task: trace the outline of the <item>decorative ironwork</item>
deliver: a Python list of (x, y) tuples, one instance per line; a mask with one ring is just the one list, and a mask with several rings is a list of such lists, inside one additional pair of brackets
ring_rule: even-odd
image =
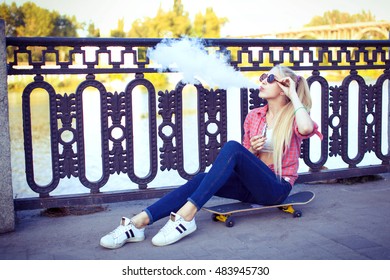
[[(156, 92), (152, 79), (144, 77), (144, 73), (158, 73), (161, 69), (154, 69), (145, 54), (148, 48), (153, 48), (161, 39), (111, 39), (61, 38), (7, 38), (7, 45), (13, 55), (8, 65), (8, 75), (33, 75), (34, 79), (23, 91), (23, 123), (27, 182), (32, 190), (39, 194), (40, 198), (34, 202), (21, 201), (16, 203), (17, 208), (31, 208), (64, 203), (90, 203), (106, 201), (120, 201), (151, 196), (164, 193), (147, 187), (156, 177), (159, 166), (162, 172), (174, 169), (183, 179), (188, 179), (210, 166), (227, 139), (227, 90), (210, 89), (200, 83), (195, 85), (198, 105), (197, 111), (199, 168), (195, 173), (189, 173), (184, 169), (183, 110), (182, 100), (185, 83), (179, 82), (174, 89), (167, 89)], [(322, 95), (313, 97), (321, 101), (321, 131), (324, 136), (320, 149), (321, 153), (319, 160), (314, 163), (310, 157), (310, 140), (305, 140), (301, 148), (301, 157), (312, 172), (301, 174), (300, 182), (330, 178), (341, 177), (390, 171), (390, 152), (382, 151), (382, 137), (385, 130), (383, 126), (383, 86), (390, 81), (389, 41), (339, 41), (228, 39), (211, 39), (205, 40), (205, 48), (230, 55), (230, 65), (243, 72), (267, 71), (274, 65), (282, 63), (298, 71), (306, 71), (309, 86), (319, 83)], [(46, 185), (36, 184), (34, 169), (30, 95), (36, 88), (48, 93), (50, 109), (51, 181)], [(94, 88), (99, 93), (100, 115), (95, 117), (100, 120), (101, 164), (102, 176), (96, 181), (89, 180), (86, 174), (85, 129), (89, 124), (84, 122), (84, 110), (83, 97), (87, 88)], [(134, 141), (135, 137), (133, 111), (137, 104), (133, 104), (134, 89), (139, 86), (146, 88), (148, 106), (147, 121), (149, 126), (148, 137), (149, 161), (150, 170), (146, 176), (140, 177), (135, 173)], [(56, 189), (61, 179), (77, 177), (81, 184), (91, 191), (81, 200), (77, 197), (69, 198), (66, 202), (52, 201), (50, 193)], [(74, 93), (57, 93), (53, 86), (44, 79), (44, 75), (83, 74), (86, 78), (78, 86)], [(114, 173), (127, 175), (130, 181), (136, 183), (141, 191), (102, 195), (101, 190)], [(259, 89), (241, 88), (240, 95), (241, 124), (249, 111), (266, 103), (259, 97)], [(123, 90), (109, 92), (97, 76), (102, 73), (135, 74)], [(351, 158), (348, 151), (350, 125), (348, 118), (349, 109), (357, 111), (358, 117), (357, 139), (358, 145), (356, 157)], [(341, 84), (330, 86), (324, 74), (329, 70), (349, 70), (348, 76), (344, 77)], [(320, 169), (328, 163), (328, 158), (339, 156), (350, 168), (325, 172)], [(360, 75), (359, 70), (379, 69), (384, 71), (371, 85)], [(381, 164), (362, 168), (358, 166), (366, 154), (374, 151)], [(352, 82), (358, 85), (358, 108), (349, 108), (349, 87)], [(159, 117), (162, 121), (157, 125)]]
[(328, 116), (329, 114), (329, 87), (328, 83), (325, 78), (320, 76), (318, 71), (313, 71), (313, 75), (308, 78), (307, 81), (310, 88), (315, 82), (321, 84), (321, 97), (320, 95), (321, 103), (321, 131), (323, 135), (323, 139), (321, 142), (321, 154), (320, 158), (317, 162), (313, 162), (310, 158), (310, 149), (309, 140), (304, 140), (302, 144), (302, 148), (301, 157), (303, 158), (306, 165), (309, 166), (312, 171), (319, 171), (325, 164), (328, 158), (328, 152), (327, 154), (328, 146), (328, 132), (329, 120)]
[[(198, 120), (198, 132), (199, 168), (195, 173), (204, 172), (207, 166), (211, 165), (217, 155), (219, 150), (227, 140), (227, 131), (226, 90), (208, 90), (200, 85), (195, 85), (197, 90), (198, 110), (197, 114)], [(183, 152), (183, 144), (182, 103), (183, 88), (187, 85), (180, 82), (173, 91), (159, 92), (159, 109), (159, 113), (162, 117), (163, 121), (159, 128), (159, 135), (163, 140), (163, 146), (160, 150), (161, 166), (161, 171), (173, 169), (178, 171), (182, 178), (189, 179), (194, 175), (187, 172), (184, 167)]]
[[(55, 189), (59, 182), (60, 178), (57, 158), (58, 158), (57, 122), (56, 113), (56, 94), (54, 88), (48, 83), (43, 80), (43, 76), (37, 75), (32, 83), (31, 83), (24, 89), (22, 98), (23, 102), (23, 120), (24, 144), (26, 167), (26, 178), (29, 185), (34, 192), (40, 193), (43, 198)], [(49, 96), (50, 116), (50, 134), (51, 146), (52, 180), (47, 186), (41, 186), (36, 183), (34, 171), (32, 134), (30, 96), (34, 89), (42, 89), (46, 91)]]
[[(112, 143), (112, 148), (109, 153), (110, 165), (110, 174), (118, 173), (127, 173), (127, 164), (126, 151), (123, 143), (127, 134), (126, 131), (126, 127), (122, 125), (122, 120), (126, 117), (125, 96), (125, 92), (117, 93), (119, 92), (112, 93), (108, 92), (108, 116), (113, 124), (109, 129), (109, 139)], [(114, 135), (114, 130), (119, 130), (119, 135)]]
[[(71, 125), (76, 118), (76, 107), (75, 94), (64, 94), (63, 96), (58, 94), (57, 97), (57, 117), (61, 122), (62, 127), (58, 131), (58, 140), (60, 145), (62, 145), (62, 153), (59, 154), (59, 166), (60, 178), (78, 177), (78, 167), (77, 154), (74, 149), (77, 141), (77, 133), (76, 129)], [(69, 135), (66, 137), (64, 136)]]
[[(146, 54), (146, 50), (161, 42), (161, 39), (89, 38), (12, 38), (7, 38), (7, 46), (13, 52), (13, 57), (8, 66), (8, 75), (29, 74), (65, 74), (130, 73), (154, 73), (162, 70), (157, 68), (153, 68)], [(286, 64), (297, 70), (337, 70), (360, 69), (382, 69), (390, 63), (388, 48), (390, 43), (386, 40), (276, 40), (252, 39), (205, 39), (204, 44), (209, 48), (226, 55), (231, 55), (230, 64), (238, 70), (243, 71), (260, 71), (269, 69), (269, 66), (277, 64)], [(106, 60), (102, 59), (106, 56)]]
[[(156, 121), (156, 116), (155, 109), (156, 105), (155, 98), (155, 88), (151, 82), (143, 78), (143, 74), (137, 74), (135, 80), (132, 81), (127, 85), (125, 93), (126, 111), (126, 129), (127, 170), (129, 178), (134, 182), (138, 183), (141, 189), (145, 189), (148, 183), (154, 180), (157, 173), (157, 144)], [(136, 175), (134, 169), (134, 148), (133, 141), (134, 135), (132, 110), (134, 109), (132, 102), (132, 96), (134, 88), (140, 85), (144, 86), (147, 90), (149, 109), (149, 139), (150, 163), (151, 169), (150, 167), (149, 174), (145, 177), (141, 178)]]
[(216, 158), (221, 147), (227, 140), (227, 113), (226, 94), (226, 90), (215, 90), (211, 89), (210, 91), (203, 88), (202, 92), (203, 100), (203, 105), (201, 102), (200, 106), (204, 106), (207, 119), (202, 127), (206, 128), (205, 129), (204, 133), (206, 137), (205, 150), (205, 162), (206, 166), (210, 166)]
[(174, 139), (177, 133), (177, 129), (176, 122), (174, 118), (179, 113), (176, 108), (176, 92), (172, 90), (172, 91), (159, 92), (159, 104), (158, 106), (160, 109), (158, 113), (162, 116), (163, 120), (159, 128), (159, 136), (163, 141), (163, 146), (158, 150), (162, 153), (160, 155), (161, 161), (161, 170), (177, 170), (177, 149), (174, 143)]
[(333, 132), (330, 138), (330, 151), (329, 155), (334, 156), (341, 155), (341, 148), (342, 144), (341, 129), (342, 122), (341, 111), (341, 107), (344, 101), (344, 96), (343, 91), (341, 87), (336, 86), (334, 87), (330, 87), (330, 102), (331, 100), (330, 106), (332, 109), (332, 113), (330, 117), (329, 126), (332, 128)]
[[(383, 164), (389, 164), (390, 160), (390, 148), (388, 148), (388, 153), (384, 154), (382, 151), (382, 139), (384, 128), (383, 129), (382, 117), (383, 113), (382, 108), (383, 104), (382, 91), (385, 81), (390, 82), (390, 71), (388, 66), (383, 74), (377, 79), (375, 86), (377, 93), (376, 98), (377, 96), (376, 109), (376, 116), (374, 116), (375, 122), (376, 143), (375, 148), (375, 153), (378, 158), (383, 161)], [(388, 138), (390, 134), (388, 130)]]

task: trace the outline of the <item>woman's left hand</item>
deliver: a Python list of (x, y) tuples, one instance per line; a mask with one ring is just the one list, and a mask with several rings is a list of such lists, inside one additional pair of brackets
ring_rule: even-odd
[(278, 82), (281, 88), (285, 94), (290, 100), (292, 96), (292, 95), (297, 94), (296, 91), (296, 84), (294, 80), (289, 77), (285, 77)]

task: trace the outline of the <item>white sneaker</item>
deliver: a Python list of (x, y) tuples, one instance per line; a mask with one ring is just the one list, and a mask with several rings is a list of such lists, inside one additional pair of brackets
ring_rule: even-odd
[(176, 242), (195, 231), (197, 228), (195, 221), (195, 218), (188, 222), (184, 220), (181, 216), (172, 212), (169, 220), (161, 230), (154, 236), (152, 240), (152, 244), (156, 246), (163, 246), (175, 243)]
[(125, 217), (122, 217), (120, 224), (116, 229), (108, 234), (101, 238), (100, 245), (106, 248), (113, 249), (122, 247), (125, 243), (130, 242), (139, 242), (145, 240), (144, 228), (140, 229), (136, 228), (132, 223), (131, 220)]

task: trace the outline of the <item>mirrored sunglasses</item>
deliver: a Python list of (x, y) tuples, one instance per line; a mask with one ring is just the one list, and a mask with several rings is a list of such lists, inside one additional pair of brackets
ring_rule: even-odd
[(261, 82), (266, 79), (267, 83), (272, 83), (276, 81), (277, 82), (285, 86), (288, 86), (288, 84), (284, 82), (280, 81), (276, 78), (274, 74), (269, 74), (269, 75), (265, 73), (264, 73), (259, 77), (259, 81)]
[(272, 83), (278, 80), (276, 79), (274, 74), (269, 74), (269, 75), (265, 73), (263, 73), (259, 78), (260, 82), (263, 82), (265, 79), (267, 82), (268, 83)]

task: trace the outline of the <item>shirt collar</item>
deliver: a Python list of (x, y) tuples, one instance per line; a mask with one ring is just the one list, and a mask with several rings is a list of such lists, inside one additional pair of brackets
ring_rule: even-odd
[(268, 110), (268, 104), (264, 105), (263, 107), (259, 107), (259, 111), (258, 109), (257, 113), (259, 116), (260, 117), (265, 117)]

